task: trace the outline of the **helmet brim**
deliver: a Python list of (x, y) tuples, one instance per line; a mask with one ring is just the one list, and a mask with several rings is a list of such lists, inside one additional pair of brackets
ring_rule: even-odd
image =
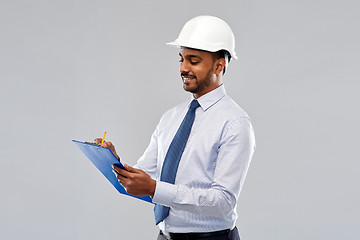
[(205, 49), (201, 46), (200, 46), (201, 44), (198, 45), (194, 44), (190, 44), (183, 42), (181, 42), (177, 40), (174, 41), (166, 43), (166, 45), (177, 47), (183, 47), (195, 49), (202, 51), (215, 52), (222, 50), (226, 50), (230, 54), (231, 58), (236, 60), (239, 58), (235, 55), (237, 54), (233, 51), (231, 51), (231, 52), (227, 49), (216, 47), (209, 47)]

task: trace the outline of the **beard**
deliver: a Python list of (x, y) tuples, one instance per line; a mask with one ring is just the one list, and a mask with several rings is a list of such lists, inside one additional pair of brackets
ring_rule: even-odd
[[(186, 91), (193, 93), (200, 93), (210, 85), (212, 81), (213, 71), (213, 66), (207, 73), (205, 77), (202, 79), (198, 79), (195, 75), (195, 86), (192, 87), (188, 84), (184, 83), (183, 88)], [(183, 77), (191, 76), (192, 75), (182, 74), (180, 75)]]

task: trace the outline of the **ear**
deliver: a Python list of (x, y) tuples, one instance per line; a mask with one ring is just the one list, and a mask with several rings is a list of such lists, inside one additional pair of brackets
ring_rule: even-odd
[(217, 76), (221, 74), (226, 64), (226, 62), (224, 58), (219, 58), (215, 63), (214, 72)]

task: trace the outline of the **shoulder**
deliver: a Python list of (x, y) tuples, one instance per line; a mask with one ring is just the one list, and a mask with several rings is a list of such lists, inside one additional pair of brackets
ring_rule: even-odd
[(222, 134), (223, 138), (226, 135), (230, 134), (232, 135), (243, 134), (250, 131), (251, 133), (253, 130), (253, 126), (252, 128), (251, 120), (249, 116), (244, 109), (237, 104), (232, 98), (226, 95), (219, 101), (214, 111), (216, 113), (216, 117), (221, 121), (223, 125)]
[(227, 95), (226, 95), (219, 101), (216, 107), (216, 112), (221, 113), (222, 116), (230, 120), (244, 118), (251, 120), (245, 110), (236, 103), (232, 98)]

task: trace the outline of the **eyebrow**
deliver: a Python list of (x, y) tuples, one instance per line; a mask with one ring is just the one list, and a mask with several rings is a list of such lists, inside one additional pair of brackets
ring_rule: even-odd
[[(195, 58), (202, 59), (200, 56), (196, 55), (187, 55), (184, 57), (191, 58)], [(179, 51), (179, 56), (182, 57), (183, 57), (181, 53)]]

